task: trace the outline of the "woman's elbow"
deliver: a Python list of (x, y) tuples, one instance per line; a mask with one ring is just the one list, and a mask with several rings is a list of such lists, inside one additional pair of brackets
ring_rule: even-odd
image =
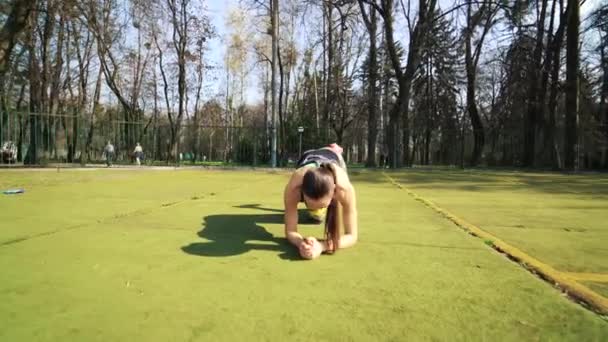
[(357, 234), (346, 234), (343, 238), (340, 244), (340, 248), (346, 248), (354, 246), (357, 242), (358, 241), (358, 237)]

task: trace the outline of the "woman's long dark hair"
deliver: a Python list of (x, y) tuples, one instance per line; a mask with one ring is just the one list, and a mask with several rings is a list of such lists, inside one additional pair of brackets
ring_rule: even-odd
[[(319, 168), (314, 168), (307, 171), (304, 176), (302, 184), (302, 192), (308, 197), (312, 199), (318, 199), (326, 195), (330, 190), (332, 185), (336, 184), (336, 178), (334, 166), (328, 163), (322, 163)], [(332, 254), (339, 248), (340, 233), (338, 215), (338, 203), (333, 197), (327, 209), (325, 227), (325, 237), (328, 248), (327, 253)]]

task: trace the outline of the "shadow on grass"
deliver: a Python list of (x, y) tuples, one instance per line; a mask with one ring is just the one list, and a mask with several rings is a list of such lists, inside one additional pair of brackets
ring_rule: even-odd
[(222, 257), (239, 255), (254, 250), (262, 250), (280, 253), (279, 257), (285, 260), (302, 260), (296, 248), (285, 239), (276, 237), (265, 229), (262, 225), (269, 224), (280, 224), (284, 223), (283, 210), (268, 208), (263, 208), (258, 205), (253, 204), (249, 205), (236, 206), (240, 208), (249, 208), (265, 212), (258, 214), (229, 214), (211, 215), (204, 217), (203, 224), (204, 228), (197, 233), (198, 236), (210, 241), (192, 243), (181, 248), (187, 254), (210, 257)]

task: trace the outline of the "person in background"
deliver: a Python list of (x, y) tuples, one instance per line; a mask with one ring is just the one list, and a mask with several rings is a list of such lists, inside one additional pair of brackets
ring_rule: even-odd
[(138, 166), (141, 166), (141, 161), (143, 158), (143, 149), (139, 142), (138, 142), (134, 150), (134, 155)]
[(104, 151), (106, 162), (107, 167), (111, 167), (115, 152), (115, 149), (111, 141), (107, 141), (107, 143), (104, 149)]

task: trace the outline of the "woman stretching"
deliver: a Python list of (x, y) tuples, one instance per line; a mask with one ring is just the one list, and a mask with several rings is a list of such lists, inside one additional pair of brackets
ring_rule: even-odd
[[(299, 249), (300, 255), (306, 259), (314, 259), (324, 252), (330, 254), (334, 253), (337, 249), (349, 247), (355, 244), (358, 237), (356, 199), (355, 192), (346, 172), (346, 166), (342, 157), (342, 148), (336, 144), (332, 144), (327, 147), (316, 150), (310, 150), (305, 152), (297, 163), (297, 168), (291, 177), (284, 191), (285, 219), (285, 233), (288, 240)], [(325, 240), (318, 240), (314, 237), (304, 237), (297, 231), (298, 213), (297, 207), (299, 202), (304, 202), (312, 219), (319, 223), (325, 221)], [(340, 224), (344, 226), (344, 235), (340, 234)]]

